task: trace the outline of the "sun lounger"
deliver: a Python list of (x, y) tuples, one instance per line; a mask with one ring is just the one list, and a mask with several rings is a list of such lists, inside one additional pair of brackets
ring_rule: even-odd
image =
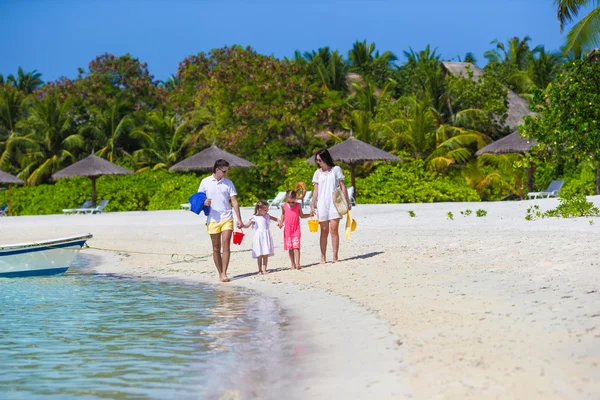
[(184, 204), (180, 204), (181, 208), (181, 209), (189, 211), (191, 206), (191, 204), (189, 203), (182, 203)]
[(275, 198), (267, 200), (270, 206), (274, 206), (278, 208), (280, 207), (285, 200), (286, 193), (284, 190), (283, 192), (279, 192)]
[(106, 205), (107, 205), (109, 201), (107, 200), (102, 200), (96, 207), (92, 207), (84, 209), (78, 209), (77, 213), (88, 214), (102, 213), (106, 212)]
[(309, 207), (311, 206), (312, 196), (313, 191), (307, 191), (302, 201), (302, 206), (305, 207)]
[(553, 180), (545, 191), (535, 192), (528, 192), (528, 199), (544, 198), (557, 197), (564, 183), (564, 180)]
[(354, 206), (356, 205), (356, 200), (354, 196), (354, 188), (353, 186), (349, 186), (348, 188), (347, 186), (348, 196), (353, 207)]
[(89, 209), (91, 207), (92, 203), (92, 201), (90, 200), (86, 200), (82, 205), (81, 207), (77, 208), (66, 209), (62, 209), (62, 212), (66, 214), (73, 214), (78, 213), (79, 210)]
[(8, 204), (5, 204), (0, 207), (0, 216), (7, 216), (7, 212), (6, 211), (8, 207)]

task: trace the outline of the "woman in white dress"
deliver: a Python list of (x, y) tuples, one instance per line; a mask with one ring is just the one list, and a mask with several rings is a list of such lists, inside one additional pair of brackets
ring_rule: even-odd
[(255, 206), (255, 213), (250, 219), (248, 223), (243, 225), (243, 227), (247, 228), (251, 226), (253, 230), (252, 257), (258, 261), (258, 274), (266, 274), (267, 272), (268, 257), (274, 255), (274, 244), (271, 232), (270, 231), (270, 224), (271, 220), (276, 221), (280, 221), (276, 218), (268, 215), (269, 205), (266, 201), (258, 201)]
[(318, 152), (315, 156), (315, 161), (319, 168), (315, 171), (312, 181), (314, 186), (311, 207), (311, 216), (317, 215), (319, 220), (320, 228), (320, 239), (321, 261), (322, 264), (326, 263), (326, 254), (328, 235), (331, 234), (331, 239), (333, 251), (333, 262), (338, 262), (339, 240), (339, 224), (341, 217), (336, 208), (333, 202), (333, 193), (338, 185), (348, 204), (348, 209), (351, 209), (351, 205), (346, 187), (344, 183), (344, 176), (340, 167), (335, 165), (331, 156), (327, 149)]

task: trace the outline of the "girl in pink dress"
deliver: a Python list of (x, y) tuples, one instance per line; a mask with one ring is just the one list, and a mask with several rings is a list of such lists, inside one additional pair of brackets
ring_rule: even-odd
[(282, 207), (282, 216), (280, 220), (284, 227), (284, 250), (288, 250), (293, 270), (300, 270), (300, 241), (301, 237), (300, 218), (307, 218), (310, 216), (302, 211), (302, 206), (297, 200), (297, 194), (295, 190), (289, 190), (286, 194), (286, 202)]

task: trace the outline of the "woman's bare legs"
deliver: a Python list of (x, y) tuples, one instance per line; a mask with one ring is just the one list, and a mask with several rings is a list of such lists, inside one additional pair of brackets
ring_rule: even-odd
[(335, 263), (338, 261), (339, 241), (339, 223), (341, 219), (335, 219), (329, 221), (329, 225), (332, 242), (333, 257), (332, 262)]
[(329, 226), (330, 221), (322, 221), (324, 222), (319, 222), (320, 226), (320, 240), (321, 260), (321, 264), (327, 263), (326, 262), (326, 257), (327, 239), (329, 232)]

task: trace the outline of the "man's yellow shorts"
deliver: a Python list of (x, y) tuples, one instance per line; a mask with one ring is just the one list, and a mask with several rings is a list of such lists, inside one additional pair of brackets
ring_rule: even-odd
[(207, 222), (206, 224), (208, 233), (211, 234), (219, 234), (224, 231), (233, 231), (233, 220), (232, 219), (218, 222)]

